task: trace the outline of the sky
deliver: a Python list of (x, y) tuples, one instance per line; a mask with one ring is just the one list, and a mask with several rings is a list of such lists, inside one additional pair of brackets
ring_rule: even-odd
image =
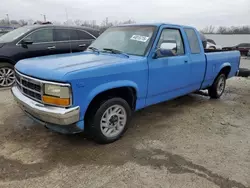
[(6, 18), (7, 13), (11, 19), (23, 19), (44, 20), (41, 14), (45, 14), (48, 21), (56, 21), (65, 22), (67, 19), (66, 12), (67, 12), (69, 20), (96, 20), (97, 23), (101, 23), (107, 16), (110, 21), (124, 21), (130, 19), (135, 21), (138, 23), (159, 22), (190, 25), (195, 26), (200, 29), (210, 25), (217, 26), (233, 26), (250, 25), (250, 0), (153, 0), (92, 0), (94, 1), (88, 0), (1, 0), (0, 13), (0, 19)]

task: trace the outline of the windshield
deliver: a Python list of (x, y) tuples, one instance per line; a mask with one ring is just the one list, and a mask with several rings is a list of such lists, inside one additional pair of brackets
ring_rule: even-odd
[(146, 52), (148, 46), (151, 40), (153, 34), (156, 27), (152, 26), (125, 26), (123, 27), (117, 27), (111, 28), (107, 30), (100, 36), (94, 41), (90, 47), (97, 49), (100, 51), (104, 51), (106, 49), (111, 49), (119, 51), (126, 54), (143, 56)]
[(5, 34), (1, 36), (0, 37), (0, 43), (6, 43), (11, 42), (18, 38), (30, 30), (30, 28), (26, 27), (23, 27), (16, 29)]

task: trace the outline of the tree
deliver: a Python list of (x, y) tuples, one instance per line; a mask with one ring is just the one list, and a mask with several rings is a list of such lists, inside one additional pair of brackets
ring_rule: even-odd
[(18, 22), (20, 26), (24, 26), (28, 24), (28, 22), (22, 19), (18, 21)]
[(83, 24), (82, 20), (78, 20), (80, 19), (74, 21), (75, 25), (80, 26)]
[(207, 34), (211, 34), (215, 33), (215, 27), (211, 25), (209, 26), (208, 26), (201, 30), (201, 32)]

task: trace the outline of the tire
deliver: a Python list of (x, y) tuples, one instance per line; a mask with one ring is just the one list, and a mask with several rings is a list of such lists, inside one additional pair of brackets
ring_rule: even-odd
[(102, 102), (98, 109), (92, 111), (92, 115), (88, 118), (87, 122), (87, 134), (89, 134), (97, 143), (102, 144), (106, 144), (111, 143), (119, 139), (126, 131), (131, 118), (132, 111), (129, 105), (124, 99), (120, 98), (112, 98)]
[(250, 70), (245, 68), (240, 68), (238, 76), (241, 77), (246, 77), (250, 76)]
[(224, 74), (220, 74), (216, 79), (212, 86), (208, 89), (208, 93), (211, 98), (216, 99), (220, 98), (223, 93), (224, 93), (226, 84), (226, 76)]
[(12, 64), (4, 62), (0, 62), (0, 88), (4, 88), (12, 86), (15, 82), (14, 67)]

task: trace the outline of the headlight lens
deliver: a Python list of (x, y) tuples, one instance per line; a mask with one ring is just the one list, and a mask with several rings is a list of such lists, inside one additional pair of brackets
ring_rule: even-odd
[(70, 104), (70, 91), (71, 93), (70, 87), (66, 86), (55, 85), (51, 84), (45, 84), (44, 87), (44, 91), (43, 102), (47, 103), (48, 104), (56, 105), (61, 106), (69, 106)]
[(61, 86), (49, 84), (45, 84), (44, 88), (46, 89), (44, 91), (46, 95), (47, 95), (63, 98), (69, 98), (70, 96), (70, 88), (66, 86)]

